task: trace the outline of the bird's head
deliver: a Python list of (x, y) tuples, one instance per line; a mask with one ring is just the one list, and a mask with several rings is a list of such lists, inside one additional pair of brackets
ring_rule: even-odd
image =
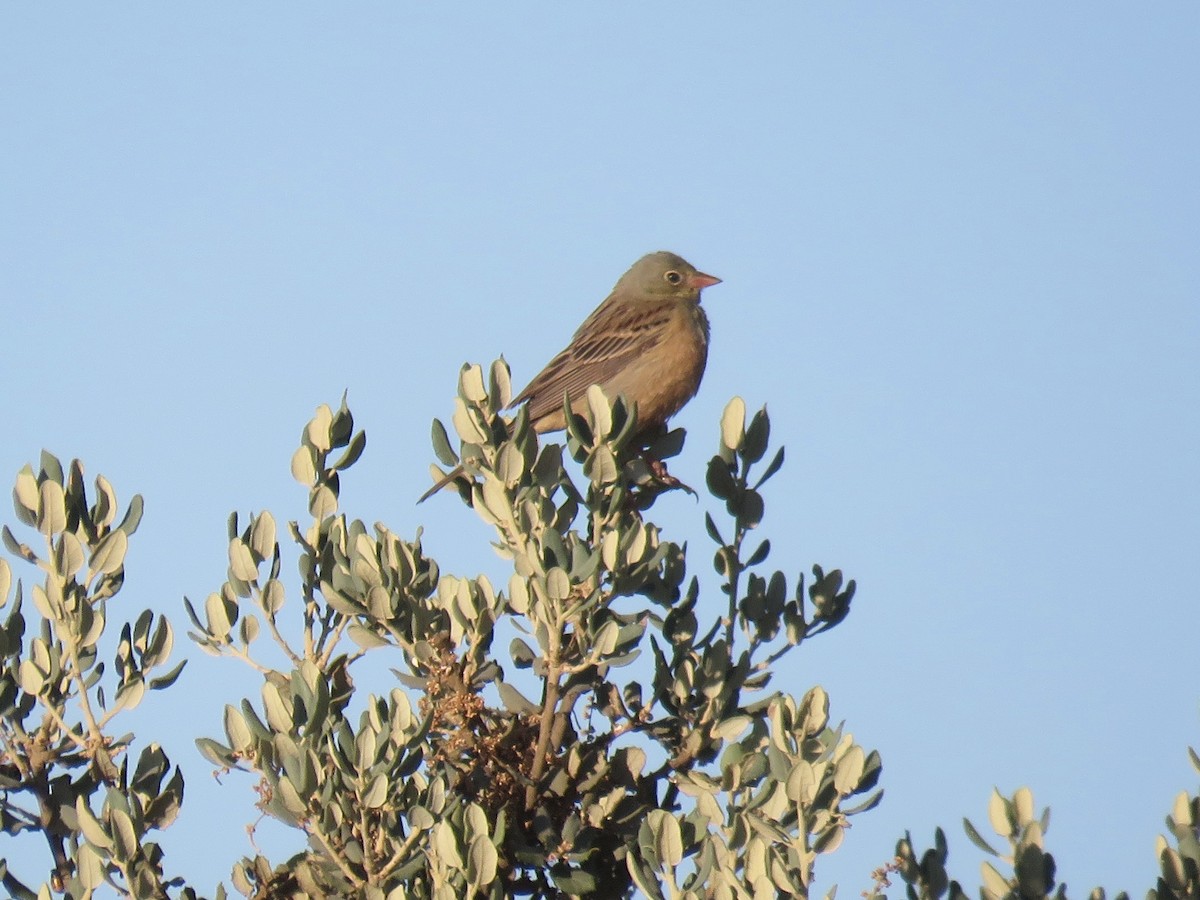
[(669, 297), (698, 301), (700, 291), (707, 287), (720, 283), (721, 279), (701, 272), (676, 254), (666, 251), (660, 251), (643, 256), (620, 278), (613, 292), (622, 296)]

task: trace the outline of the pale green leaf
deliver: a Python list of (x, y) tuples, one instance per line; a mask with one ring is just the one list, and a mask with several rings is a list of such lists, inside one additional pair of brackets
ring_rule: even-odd
[(27, 693), (33, 695), (39, 694), (45, 683), (45, 675), (30, 659), (23, 659), (20, 664), (18, 671), (18, 678), (21, 689)]
[(626, 857), (626, 864), (635, 884), (642, 893), (653, 900), (664, 900), (664, 896), (657, 878), (651, 868), (634, 853), (629, 853)]
[(723, 445), (730, 450), (736, 451), (742, 447), (745, 437), (745, 402), (741, 397), (735, 396), (729, 402), (724, 409), (721, 420), (721, 433)]
[(251, 528), (250, 539), (250, 548), (259, 559), (264, 560), (271, 559), (275, 550), (277, 530), (275, 521), (270, 512), (265, 511), (256, 517)]
[(490, 369), (491, 397), (494, 408), (503, 409), (510, 405), (512, 398), (511, 375), (507, 363), (501, 358), (493, 362)]
[(76, 816), (80, 830), (88, 842), (106, 851), (112, 847), (113, 841), (98, 819), (94, 816), (83, 795), (79, 793), (76, 797), (75, 810)]
[(306, 803), (301, 798), (295, 787), (286, 775), (280, 777), (276, 787), (276, 794), (281, 800), (285, 808), (294, 815), (299, 816), (305, 813), (307, 808)]
[(625, 767), (635, 779), (640, 776), (644, 769), (647, 761), (647, 754), (642, 748), (635, 746), (630, 746), (624, 750), (625, 760)]
[(245, 616), (241, 621), (239, 628), (239, 635), (241, 638), (241, 642), (249, 646), (257, 640), (259, 631), (258, 616)]
[(508, 523), (513, 521), (512, 505), (505, 487), (501, 481), (494, 477), (485, 477), (482, 486), (482, 499), (487, 511), (491, 514), (497, 523)]
[(377, 809), (383, 806), (387, 799), (389, 786), (388, 778), (383, 773), (374, 778), (366, 792), (361, 796), (361, 802), (367, 809)]
[(22, 517), (23, 521), (31, 523), (35, 520), (39, 509), (39, 491), (36, 478), (30, 466), (26, 465), (18, 473), (13, 492), (14, 505), (18, 508), (18, 513), (22, 509), (27, 513), (29, 518)]
[(56, 546), (55, 565), (58, 574), (65, 579), (71, 578), (82, 568), (85, 558), (83, 548), (78, 538), (72, 532), (63, 532), (59, 538)]
[(508, 682), (498, 682), (496, 686), (503, 704), (511, 712), (524, 715), (532, 715), (537, 713), (540, 708), (526, 697), (514, 686)]
[(354, 643), (363, 649), (367, 650), (390, 645), (388, 640), (357, 622), (351, 622), (347, 629), (347, 634)]
[(487, 397), (482, 370), (478, 364), (464, 365), (460, 373), (459, 386), (460, 393), (465, 400), (477, 404), (483, 402)]
[(977, 847), (993, 856), (998, 856), (999, 854), (982, 836), (973, 824), (968, 819), (964, 818), (963, 821), (964, 830), (968, 837)]
[(6, 524), (0, 528), (0, 537), (2, 537), (4, 546), (12, 553), (30, 562), (37, 562), (38, 558), (29, 547), (18, 540)]
[(93, 891), (100, 887), (104, 882), (106, 875), (106, 860), (103, 855), (90, 844), (85, 844), (79, 848), (76, 858), (78, 878), (86, 890)]
[(283, 585), (278, 579), (270, 579), (262, 589), (261, 605), (265, 613), (272, 618), (277, 614), (284, 604), (285, 596), (285, 590)]
[(1010, 895), (1010, 886), (1000, 873), (990, 863), (984, 862), (981, 867), (981, 871), (983, 882), (981, 893), (985, 900), (1000, 900)]
[(444, 466), (456, 466), (459, 461), (450, 444), (449, 437), (444, 425), (439, 419), (434, 419), (431, 428), (431, 440), (435, 454)]
[(463, 400), (455, 397), (455, 408), (452, 417), (452, 423), (460, 440), (464, 443), (482, 444), (486, 442), (488, 436), (481, 428)]
[(599, 385), (593, 384), (587, 388), (586, 398), (590, 416), (590, 422), (595, 438), (600, 439), (607, 437), (612, 430), (612, 414), (610, 402)]
[(329, 467), (335, 471), (343, 471), (351, 467), (361, 458), (366, 446), (366, 436), (365, 431), (360, 431), (351, 438), (346, 449), (337, 460)]
[(115, 515), (117, 507), (117, 498), (116, 493), (111, 484), (103, 475), (98, 475), (95, 480), (96, 495), (96, 501), (92, 518), (95, 525), (101, 527), (110, 525)]
[(514, 485), (519, 481), (524, 471), (525, 461), (523, 456), (519, 449), (513, 444), (506, 444), (500, 451), (495, 468), (497, 475), (504, 484), (509, 486)]
[(612, 571), (616, 566), (618, 561), (618, 555), (620, 535), (616, 530), (610, 530), (605, 532), (601, 540), (601, 547), (602, 561), (605, 569)]
[(1013, 796), (1013, 803), (1017, 827), (1021, 828), (1033, 822), (1035, 817), (1033, 794), (1028, 787), (1020, 787)]
[(517, 574), (510, 576), (509, 585), (509, 605), (516, 614), (523, 616), (528, 615), (530, 597), (528, 583), (526, 579)]
[(226, 705), (224, 713), (224, 728), (232, 749), (243, 754), (250, 749), (253, 743), (253, 736), (239, 711), (231, 705)]
[(467, 806), (465, 813), (466, 833), (471, 838), (481, 835), (488, 835), (490, 831), (486, 811), (476, 803), (472, 803)]
[(656, 855), (662, 864), (673, 868), (679, 865), (683, 857), (683, 847), (682, 836), (678, 820), (672, 815), (662, 810), (654, 810), (650, 812), (648, 820), (654, 835)]
[(125, 533), (127, 537), (132, 536), (136, 531), (141, 521), (144, 511), (144, 502), (141, 494), (135, 494), (132, 498), (124, 516), (118, 528)]
[(112, 574), (121, 569), (128, 547), (128, 537), (125, 531), (119, 529), (109, 533), (94, 550), (89, 565), (92, 571), (108, 575)]
[(1191, 801), (1187, 791), (1181, 791), (1175, 798), (1172, 808), (1171, 817), (1176, 826), (1187, 829), (1193, 827)]
[(323, 404), (317, 407), (313, 418), (306, 427), (305, 436), (310, 445), (319, 452), (327, 452), (331, 447), (331, 428), (333, 421), (333, 413), (329, 405)]
[(614, 653), (620, 633), (620, 624), (614, 619), (609, 619), (604, 624), (594, 638), (593, 647), (593, 652), (601, 657)]
[(85, 607), (80, 611), (82, 628), (79, 637), (79, 649), (90, 647), (98, 641), (104, 630), (106, 619), (106, 612), (103, 604), (99, 604), (95, 607)]
[(144, 656), (144, 665), (148, 668), (154, 668), (167, 660), (173, 648), (173, 628), (167, 618), (160, 617), (158, 626), (151, 639)]
[(334, 514), (337, 509), (337, 496), (328, 485), (323, 484), (313, 490), (310, 496), (309, 507), (310, 514), (317, 520), (322, 520)]
[(219, 640), (227, 639), (232, 626), (228, 604), (219, 593), (210, 593), (205, 603), (205, 608), (207, 623), (207, 632)]
[(119, 684), (115, 699), (115, 708), (123, 710), (133, 710), (139, 705), (144, 697), (146, 686), (144, 679), (139, 675)]
[(37, 520), (37, 528), (42, 534), (49, 535), (63, 531), (66, 527), (66, 518), (65, 495), (63, 487), (58, 482), (48, 479), (39, 486), (39, 500)]
[(183, 670), (187, 663), (187, 660), (182, 660), (164, 675), (149, 680), (148, 685), (150, 690), (160, 690), (168, 688), (174, 683)]
[(313, 451), (308, 445), (302, 445), (294, 453), (291, 460), (291, 472), (295, 480), (306, 486), (312, 486), (317, 481), (317, 475)]
[(483, 834), (471, 841), (468, 852), (467, 869), (468, 884), (480, 891), (495, 880), (499, 860), (497, 852), (491, 840)]
[(138, 851), (138, 841), (133, 823), (128, 813), (116, 806), (109, 808), (109, 822), (113, 840), (113, 855), (116, 860), (123, 862), (131, 860)]
[(588, 457), (585, 463), (584, 472), (592, 482), (599, 484), (608, 484), (617, 480), (620, 472), (615, 455), (607, 445), (600, 445)]
[(713, 735), (722, 741), (732, 741), (737, 739), (752, 722), (751, 716), (743, 715), (734, 715), (718, 724), (713, 730)]
[(567, 574), (561, 567), (553, 567), (546, 574), (546, 587), (549, 598), (558, 601), (565, 601), (571, 594), (571, 584)]
[(989, 820), (996, 833), (1004, 837), (1012, 836), (1013, 831), (1009, 816), (1009, 803), (995, 788), (990, 799), (988, 808)]
[(433, 839), (433, 845), (441, 862), (453, 869), (462, 869), (462, 861), (459, 853), (456, 834), (449, 822), (443, 819), (434, 826)]
[(844, 796), (852, 793), (857, 787), (862, 778), (865, 765), (865, 754), (861, 746), (856, 745), (851, 748), (837, 761), (834, 771), (834, 785), (839, 794)]
[(233, 577), (243, 582), (250, 583), (256, 581), (258, 576), (257, 567), (250, 549), (240, 538), (235, 538), (229, 542), (228, 552), (230, 568)]
[(273, 682), (268, 681), (263, 684), (262, 693), (265, 712), (269, 726), (276, 732), (287, 733), (293, 729), (293, 712), (291, 700), (283, 697), (280, 691)]

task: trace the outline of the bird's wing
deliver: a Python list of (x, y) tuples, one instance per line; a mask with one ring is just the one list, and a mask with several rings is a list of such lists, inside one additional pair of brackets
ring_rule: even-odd
[(530, 421), (535, 421), (561, 408), (564, 392), (573, 399), (581, 397), (592, 384), (605, 385), (628, 365), (664, 338), (676, 301), (665, 298), (661, 300), (640, 300), (635, 303), (607, 302), (598, 307), (579, 328), (569, 345), (552, 360), (513, 401), (514, 406), (527, 401)]

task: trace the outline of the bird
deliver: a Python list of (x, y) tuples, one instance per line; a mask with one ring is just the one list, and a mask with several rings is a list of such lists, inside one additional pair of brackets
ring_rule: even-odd
[[(700, 304), (701, 291), (722, 281), (701, 271), (673, 252), (659, 251), (643, 256), (617, 281), (610, 294), (581, 324), (571, 340), (511, 402), (510, 409), (526, 403), (529, 422), (538, 434), (565, 429), (564, 394), (570, 398), (572, 412), (585, 412), (587, 389), (595, 383), (612, 399), (622, 395), (637, 407), (638, 437), (655, 433), (697, 393), (706, 365), (710, 332), (709, 321)], [(462, 474), (460, 466), (443, 477), (419, 499), (420, 503)]]

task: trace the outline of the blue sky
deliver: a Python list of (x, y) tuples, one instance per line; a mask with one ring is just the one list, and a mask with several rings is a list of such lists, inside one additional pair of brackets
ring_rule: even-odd
[[(6, 315), (0, 373), (8, 400), (0, 472), (7, 479), (45, 447), (146, 498), (147, 516), (131, 547), (124, 603), (167, 612), (183, 632), (182, 595), (201, 600), (224, 580), (226, 515), (269, 507), (283, 521), (305, 512), (287, 462), (312, 408), (348, 396), (370, 444), (343, 492), (348, 513), (410, 535), (419, 524), (445, 571), (502, 573), (482, 525), (448, 495), (414, 507), (428, 480), (428, 421), (449, 415), (458, 366), (505, 355), (522, 385), (558, 349), (631, 261), (649, 250), (673, 249), (726, 282), (704, 294), (714, 334), (702, 392), (677, 418), (692, 438), (672, 472), (700, 484), (723, 404), (734, 394), (768, 408), (789, 464), (771, 485), (764, 527), (778, 568), (841, 567), (861, 585), (849, 622), (787, 660), (779, 686), (827, 688), (835, 718), (884, 757), (886, 798), (818, 868), (818, 885), (858, 894), (906, 827), (925, 845), (937, 823), (948, 829), (956, 875), (977, 885), (977, 859), (957, 824), (966, 815), (984, 827), (989, 791), (1028, 785), (1055, 812), (1047, 841), (1072, 889), (1146, 890), (1158, 872), (1152, 844), (1176, 792), (1197, 787), (1184, 750), (1200, 742), (1195, 671), (1200, 545), (1200, 135), (1196, 107), (1200, 5), (1014, 2), (1002, 4), (418, 4), (7, 5), (0, 13), (0, 303)], [(190, 741), (220, 731), (220, 707), (258, 689), (251, 673), (180, 644), (193, 661), (180, 689), (148, 699), (139, 720), (185, 768), (189, 791), (181, 822), (165, 836), (172, 867), (209, 888), (248, 847), (249, 779), (213, 783)], [(678, 494), (655, 509), (671, 536), (693, 542), (692, 571), (711, 576), (700, 506)]]

